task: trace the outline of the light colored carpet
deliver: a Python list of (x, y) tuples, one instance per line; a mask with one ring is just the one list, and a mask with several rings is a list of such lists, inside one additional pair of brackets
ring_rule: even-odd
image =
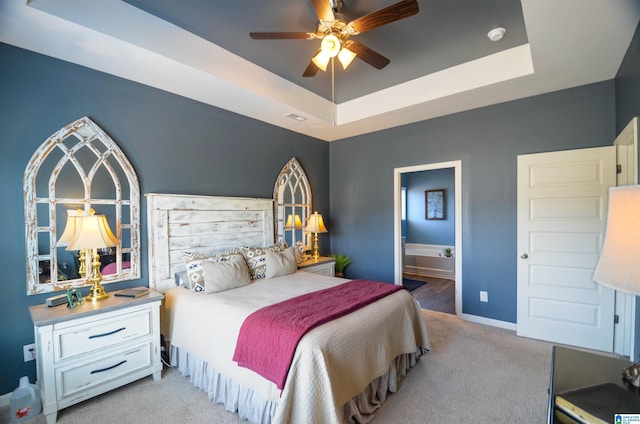
[[(518, 337), (510, 331), (463, 321), (454, 315), (423, 310), (432, 344), (432, 351), (424, 355), (403, 381), (397, 393), (389, 396), (373, 422), (379, 424), (454, 423), (544, 423), (546, 419), (547, 396), (552, 344)], [(63, 410), (58, 413), (58, 424), (158, 423), (201, 423), (234, 424), (243, 422), (237, 416), (210, 402), (205, 393), (194, 387), (174, 369), (165, 369), (161, 382), (155, 383), (150, 377)], [(8, 407), (0, 410), (0, 422), (8, 421)]]

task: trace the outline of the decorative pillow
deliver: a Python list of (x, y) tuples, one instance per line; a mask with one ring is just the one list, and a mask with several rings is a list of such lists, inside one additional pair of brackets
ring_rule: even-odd
[(204, 260), (201, 265), (203, 270), (204, 280), (204, 290), (205, 294), (210, 294), (228, 290), (245, 286), (251, 284), (250, 273), (246, 263), (242, 255), (230, 255), (226, 261)]
[(241, 252), (245, 259), (250, 271), (252, 280), (265, 278), (266, 272), (266, 251), (280, 252), (285, 249), (279, 245), (273, 245), (266, 247), (242, 247)]
[(174, 274), (176, 286), (184, 286), (189, 289), (189, 283), (187, 274), (186, 270), (182, 271), (179, 271)]
[(200, 292), (204, 291), (204, 277), (202, 267), (201, 265), (204, 260), (218, 261), (219, 262), (228, 260), (229, 256), (238, 255), (235, 253), (227, 253), (227, 252), (216, 255), (194, 252), (183, 252), (182, 255), (186, 268), (188, 280), (188, 287), (195, 292)]
[(297, 269), (297, 264), (293, 246), (281, 252), (277, 252), (269, 250), (266, 253), (266, 273), (265, 278), (273, 278), (279, 276), (295, 273)]
[(293, 247), (295, 255), (296, 263), (300, 263), (307, 259), (306, 257), (305, 248), (302, 241), (296, 241)]

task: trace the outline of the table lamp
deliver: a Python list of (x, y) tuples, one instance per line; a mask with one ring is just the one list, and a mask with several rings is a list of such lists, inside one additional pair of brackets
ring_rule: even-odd
[[(100, 270), (100, 257), (97, 251), (98, 248), (111, 247), (117, 246), (118, 240), (113, 234), (110, 228), (105, 215), (101, 214), (96, 214), (92, 208), (88, 215), (75, 215), (68, 213), (67, 226), (60, 241), (73, 234), (66, 250), (80, 250), (80, 268), (79, 272), (84, 279), (89, 273), (88, 280), (93, 284), (86, 299), (94, 301), (101, 300), (108, 297), (108, 295), (101, 284), (102, 278)], [(92, 261), (90, 269), (89, 264), (90, 257)], [(69, 234), (67, 234), (67, 230), (70, 225)], [(82, 271), (84, 268), (84, 276)]]
[[(640, 293), (640, 228), (640, 185), (628, 185), (630, 186), (610, 187), (609, 192), (609, 205), (604, 244), (593, 277), (594, 281), (611, 288), (636, 295)], [(635, 386), (640, 386), (640, 362), (636, 362), (624, 371), (624, 378)]]
[(316, 211), (310, 217), (304, 229), (305, 232), (314, 233), (314, 244), (313, 259), (316, 260), (319, 258), (318, 237), (318, 233), (323, 233), (328, 232), (324, 224), (322, 216)]

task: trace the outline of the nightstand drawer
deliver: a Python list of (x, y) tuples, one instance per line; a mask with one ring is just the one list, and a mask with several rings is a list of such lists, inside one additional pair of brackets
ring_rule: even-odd
[(125, 341), (151, 334), (151, 309), (146, 309), (138, 312), (116, 315), (107, 319), (96, 320), (54, 331), (55, 357), (56, 362), (62, 361), (72, 357), (95, 351), (102, 348), (112, 346)]
[(305, 271), (323, 275), (331, 276), (331, 277), (335, 276), (335, 259), (330, 257), (321, 257), (317, 259), (310, 259), (302, 262), (298, 264), (298, 269)]
[(73, 366), (59, 369), (57, 381), (59, 385), (58, 390), (58, 400), (84, 392), (103, 383), (117, 379), (122, 376), (136, 371), (152, 365), (152, 342), (147, 342), (105, 356), (92, 359), (83, 364)]
[(326, 264), (321, 264), (309, 266), (303, 269), (304, 271), (311, 272), (322, 275), (330, 276), (333, 277), (334, 275), (334, 264), (332, 263), (324, 263)]

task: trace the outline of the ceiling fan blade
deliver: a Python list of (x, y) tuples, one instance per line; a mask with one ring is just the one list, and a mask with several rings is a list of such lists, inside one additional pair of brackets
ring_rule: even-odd
[(316, 75), (319, 69), (313, 62), (314, 61), (310, 61), (309, 64), (303, 74), (303, 77), (312, 77)]
[(281, 39), (311, 39), (315, 38), (315, 34), (306, 32), (250, 32), (250, 37), (255, 40)]
[(335, 19), (333, 12), (332, 7), (330, 0), (311, 0), (312, 5), (316, 14), (318, 18), (322, 22), (333, 22)]
[(390, 63), (390, 60), (368, 47), (358, 42), (352, 40), (348, 40), (345, 44), (346, 48), (356, 54), (358, 58), (359, 58), (377, 69), (382, 69)]
[(392, 22), (417, 14), (419, 10), (417, 0), (405, 0), (359, 18), (352, 21), (349, 25), (356, 34), (364, 32)]

